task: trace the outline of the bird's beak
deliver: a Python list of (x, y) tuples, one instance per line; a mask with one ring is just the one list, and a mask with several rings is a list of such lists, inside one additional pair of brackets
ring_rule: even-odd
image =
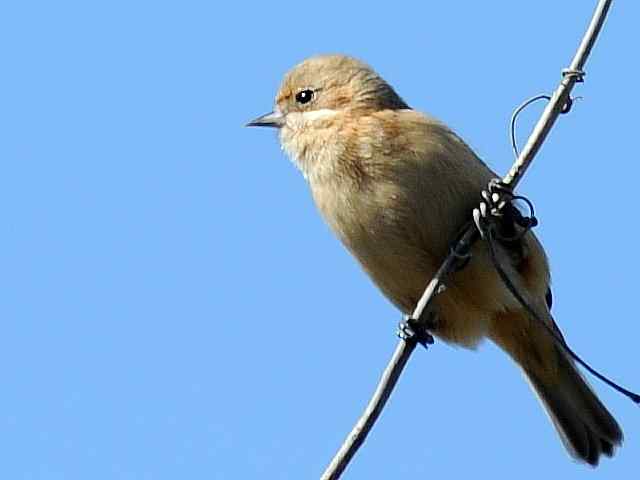
[(247, 127), (257, 126), (268, 127), (272, 127), (279, 128), (283, 126), (284, 122), (284, 117), (279, 111), (275, 111), (270, 113), (263, 115), (251, 121), (246, 124)]

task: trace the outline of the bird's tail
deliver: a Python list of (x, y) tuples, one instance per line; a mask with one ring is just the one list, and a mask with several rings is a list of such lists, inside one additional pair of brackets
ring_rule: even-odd
[(623, 436), (620, 426), (595, 394), (577, 369), (573, 361), (542, 326), (534, 324), (524, 315), (510, 315), (495, 324), (492, 339), (511, 355), (519, 364), (558, 432), (564, 445), (573, 457), (594, 466), (598, 464), (601, 455), (612, 456), (615, 447), (621, 444)]
[(551, 382), (538, 376), (534, 372), (524, 371), (526, 376), (558, 432), (565, 446), (572, 456), (593, 466), (597, 465), (602, 454), (611, 457), (614, 451), (614, 447), (622, 442), (623, 434), (617, 422), (594, 393), (578, 371), (572, 360), (568, 358), (564, 352), (557, 352), (559, 360), (557, 374), (557, 378)]

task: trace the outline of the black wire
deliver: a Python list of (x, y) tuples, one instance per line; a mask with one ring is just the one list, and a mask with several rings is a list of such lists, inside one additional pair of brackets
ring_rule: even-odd
[[(519, 115), (526, 107), (537, 101), (544, 99), (550, 101), (552, 97), (546, 94), (541, 94), (530, 98), (523, 102), (512, 114), (510, 125), (510, 132), (512, 148), (516, 159), (519, 157), (519, 153), (516, 136), (516, 122)], [(573, 98), (569, 96), (560, 111), (561, 114), (565, 114), (570, 112), (574, 102), (576, 99), (580, 99), (583, 97), (575, 97)], [(575, 82), (581, 82), (583, 81), (582, 77), (585, 72), (573, 71), (566, 70), (568, 71), (563, 72), (563, 76), (570, 75), (574, 75), (579, 79)]]
[(544, 326), (551, 335), (558, 345), (560, 345), (571, 358), (582, 366), (593, 375), (611, 387), (629, 398), (637, 404), (640, 404), (640, 395), (629, 390), (621, 386), (600, 373), (583, 360), (571, 349), (563, 338), (549, 325), (544, 320), (540, 318), (535, 310), (519, 292), (498, 260), (495, 248), (493, 226), (489, 225), (485, 230), (485, 237), (487, 241), (492, 262), (503, 282), (510, 292), (536, 321)]
[(513, 113), (511, 118), (510, 127), (511, 140), (512, 148), (514, 152), (515, 158), (518, 158), (519, 152), (517, 144), (516, 133), (516, 122), (519, 115), (526, 107), (535, 102), (544, 99), (550, 102), (551, 97), (545, 94), (541, 94), (530, 98), (522, 103)]

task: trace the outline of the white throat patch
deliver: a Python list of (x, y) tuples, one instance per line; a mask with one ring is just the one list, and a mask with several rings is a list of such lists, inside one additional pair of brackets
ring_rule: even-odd
[(320, 109), (316, 110), (303, 112), (291, 112), (286, 115), (286, 123), (287, 127), (294, 129), (300, 128), (311, 122), (324, 119), (330, 118), (334, 116), (338, 113), (336, 110), (328, 109)]
[[(318, 157), (326, 153), (326, 148), (318, 148), (318, 140), (326, 137), (326, 133), (322, 131), (322, 121), (333, 118), (340, 112), (330, 109), (321, 109), (305, 112), (289, 112), (285, 118), (285, 124), (280, 130), (280, 138), (281, 146), (293, 162), (301, 171), (307, 180), (324, 169), (318, 161)], [(314, 133), (314, 127), (319, 130)]]

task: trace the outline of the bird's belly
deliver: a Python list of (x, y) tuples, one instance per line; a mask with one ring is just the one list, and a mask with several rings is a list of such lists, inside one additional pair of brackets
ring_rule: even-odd
[[(324, 218), (340, 239), (387, 298), (405, 314), (412, 313), (425, 288), (448, 253), (449, 244), (459, 226), (455, 220), (457, 212), (440, 211), (418, 217), (427, 219), (418, 226), (411, 221), (410, 203), (402, 200), (402, 195), (386, 194), (383, 201), (366, 195), (352, 195), (346, 198), (334, 193), (340, 189), (331, 190), (330, 195), (315, 186), (314, 197)], [(438, 327), (432, 333), (446, 341), (466, 346), (475, 346), (486, 334), (491, 320), (496, 312), (504, 311), (505, 296), (509, 297), (487, 259), (486, 252), (476, 245), (474, 257), (466, 268), (456, 273), (450, 278), (445, 291), (436, 297), (433, 306), (439, 318)], [(397, 201), (389, 206), (389, 198)]]
[[(404, 238), (398, 239), (395, 231), (387, 232), (378, 230), (350, 237), (339, 235), (346, 246), (356, 258), (366, 272), (387, 298), (405, 314), (412, 313), (417, 303), (440, 264), (444, 260), (444, 256), (437, 256), (422, 247), (413, 245)], [(465, 269), (452, 275), (445, 290), (435, 297), (432, 307), (437, 314), (437, 324), (432, 333), (447, 342), (469, 347), (474, 347), (487, 334), (491, 320), (496, 312), (504, 311), (504, 290), (499, 279), (492, 269), (483, 268), (483, 251), (478, 251), (476, 256)]]

